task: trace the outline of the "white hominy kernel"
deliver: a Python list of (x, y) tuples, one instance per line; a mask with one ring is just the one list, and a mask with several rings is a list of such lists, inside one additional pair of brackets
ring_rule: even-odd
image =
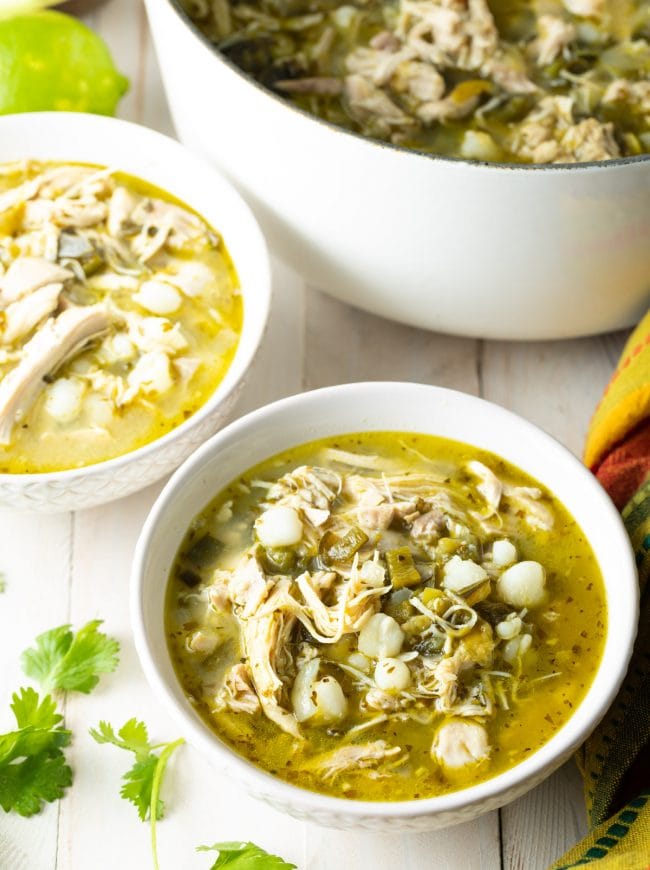
[(177, 311), (180, 307), (182, 303), (182, 298), (178, 290), (166, 282), (152, 279), (142, 283), (138, 292), (133, 295), (133, 299), (140, 305), (147, 310), (158, 315), (166, 315)]
[(109, 425), (113, 420), (115, 408), (112, 400), (107, 397), (97, 393), (90, 393), (85, 397), (84, 402), (85, 411), (89, 420), (96, 426), (105, 427)]
[(371, 664), (368, 657), (358, 652), (354, 652), (349, 655), (347, 660), (349, 665), (364, 673), (369, 673), (371, 668)]
[(59, 423), (69, 423), (76, 419), (80, 413), (85, 387), (83, 383), (75, 378), (59, 378), (47, 388), (44, 402), (45, 412)]
[(127, 382), (130, 388), (135, 391), (139, 390), (144, 393), (152, 393), (163, 394), (173, 386), (173, 380), (168, 356), (164, 353), (156, 351), (152, 351), (141, 356), (127, 377)]
[(506, 567), (516, 561), (517, 557), (517, 551), (515, 546), (508, 540), (498, 540), (493, 543), (492, 550), (492, 561), (495, 566), (500, 567)]
[(293, 508), (286, 506), (278, 506), (267, 509), (258, 519), (255, 524), (255, 528), (258, 539), (266, 547), (286, 547), (296, 545), (302, 540), (303, 532), (303, 526), (298, 514)]
[(316, 715), (323, 723), (331, 723), (343, 719), (347, 713), (347, 700), (338, 681), (333, 676), (326, 676), (313, 684), (312, 695), (316, 705)]
[(358, 647), (359, 651), (372, 658), (382, 658), (395, 656), (400, 652), (404, 638), (404, 633), (396, 620), (386, 614), (378, 613), (372, 616), (364, 626), (359, 634)]
[(485, 569), (471, 560), (465, 560), (456, 555), (451, 558), (445, 565), (443, 571), (443, 580), (441, 585), (445, 588), (457, 592), (461, 592), (486, 580), (488, 576)]
[(121, 362), (126, 362), (132, 360), (136, 355), (136, 348), (128, 336), (123, 332), (119, 332), (106, 338), (103, 342), (99, 350), (99, 354), (102, 360), (108, 363)]
[(545, 572), (543, 566), (535, 561), (523, 561), (506, 569), (498, 580), (498, 590), (502, 599), (516, 607), (520, 608), (524, 607), (529, 608), (538, 606), (545, 600)]
[(503, 657), (509, 664), (513, 664), (529, 650), (532, 644), (532, 637), (529, 633), (514, 638), (506, 643), (502, 652)]
[(359, 576), (370, 586), (379, 587), (384, 585), (385, 581), (385, 568), (370, 559), (369, 561), (364, 562), (359, 572)]
[(520, 633), (523, 623), (521, 619), (517, 616), (510, 616), (496, 626), (496, 634), (502, 639), (509, 640), (515, 637)]
[(410, 684), (411, 680), (410, 670), (406, 664), (398, 659), (389, 657), (379, 660), (375, 669), (374, 676), (375, 682), (379, 688), (385, 691), (400, 691), (406, 688)]
[(314, 683), (318, 674), (320, 663), (320, 659), (316, 657), (308, 661), (300, 667), (296, 676), (291, 692), (291, 700), (294, 713), (298, 722), (303, 722), (310, 718), (315, 714), (317, 709), (313, 692)]

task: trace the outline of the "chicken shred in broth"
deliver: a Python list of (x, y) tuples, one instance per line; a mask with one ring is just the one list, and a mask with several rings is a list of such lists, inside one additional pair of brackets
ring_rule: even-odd
[(231, 485), (193, 521), (172, 569), (165, 608), (171, 657), (189, 700), (215, 733), (246, 758), (289, 783), (351, 799), (404, 800), (434, 796), (480, 782), (519, 763), (551, 738), (571, 715), (589, 687), (600, 660), (606, 628), (604, 589), (595, 558), (581, 531), (564, 507), (537, 483), (496, 456), (459, 443), (428, 436), (392, 432), (341, 436), (301, 446), (262, 463)]
[(100, 167), (72, 164), (45, 164), (27, 161), (0, 166), (0, 473), (39, 473), (83, 466), (118, 456), (156, 439), (189, 418), (214, 392), (232, 360), (241, 331), (242, 307), (235, 272), (221, 239), (200, 217), (162, 191), (135, 178)]
[(645, 0), (351, 0), (347, 3), (321, 0), (181, 0), (189, 15), (224, 55), (268, 87), (312, 114), (364, 135), (422, 151), (484, 161), (538, 163), (598, 161), (650, 152), (650, 4)]

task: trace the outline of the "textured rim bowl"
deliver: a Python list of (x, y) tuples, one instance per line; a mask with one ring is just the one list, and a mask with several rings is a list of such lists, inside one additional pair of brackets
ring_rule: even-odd
[(144, 127), (116, 119), (76, 113), (28, 113), (0, 118), (0, 163), (29, 158), (58, 161), (85, 162), (112, 166), (156, 184), (191, 206), (215, 228), (223, 238), (237, 270), (244, 304), (244, 323), (238, 347), (226, 375), (206, 403), (184, 423), (149, 444), (118, 457), (82, 468), (41, 474), (0, 474), (0, 505), (29, 511), (54, 512), (96, 506), (149, 486), (176, 467), (221, 425), (243, 386), (243, 380), (259, 346), (267, 323), (271, 294), (271, 273), (265, 241), (252, 213), (232, 186), (212, 167), (176, 141)]
[[(281, 400), (251, 413), (222, 430), (191, 457), (170, 480), (150, 512), (136, 549), (131, 584), (131, 615), (136, 647), (147, 679), (191, 743), (209, 760), (239, 781), (253, 795), (294, 816), (331, 827), (364, 829), (378, 832), (430, 830), (465, 821), (519, 797), (559, 767), (589, 735), (611, 703), (625, 674), (635, 636), (638, 608), (638, 586), (632, 550), (617, 510), (592, 474), (559, 443), (527, 421), (491, 403), (458, 392), (431, 386), (401, 383), (361, 383), (322, 389)], [(603, 574), (609, 608), (609, 624), (603, 658), (587, 695), (569, 720), (550, 741), (523, 762), (484, 783), (439, 797), (397, 803), (349, 801), (304, 790), (271, 776), (238, 755), (210, 731), (186, 699), (172, 667), (164, 632), (164, 601), (169, 569), (191, 519), (231, 481), (264, 458), (295, 445), (325, 436), (371, 430), (413, 431), (456, 439), (499, 454), (549, 487), (575, 517), (591, 544)]]

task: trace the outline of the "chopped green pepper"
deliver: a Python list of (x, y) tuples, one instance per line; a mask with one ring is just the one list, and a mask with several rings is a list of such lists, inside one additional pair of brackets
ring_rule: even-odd
[(214, 537), (208, 533), (203, 536), (186, 551), (185, 556), (193, 565), (199, 568), (207, 568), (215, 561), (223, 545)]
[(263, 551), (263, 556), (267, 572), (271, 573), (290, 574), (296, 563), (296, 554), (294, 550), (287, 548), (268, 548)]
[(404, 587), (416, 586), (423, 581), (415, 566), (412, 554), (408, 547), (402, 547), (397, 549), (387, 551), (385, 555), (390, 580), (394, 589), (400, 589)]
[(369, 539), (365, 532), (357, 527), (352, 527), (343, 537), (339, 537), (331, 532), (326, 532), (321, 540), (319, 551), (322, 561), (326, 564), (330, 565), (337, 562), (342, 562), (349, 561), (354, 555)]

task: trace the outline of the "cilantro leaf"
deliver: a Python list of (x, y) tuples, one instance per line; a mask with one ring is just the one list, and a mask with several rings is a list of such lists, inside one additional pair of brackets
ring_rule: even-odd
[[(122, 797), (132, 802), (136, 806), (140, 820), (145, 821), (150, 808), (153, 782), (159, 759), (157, 755), (151, 751), (152, 747), (149, 741), (147, 727), (144, 723), (133, 718), (126, 722), (116, 734), (113, 726), (101, 720), (97, 729), (90, 729), (90, 734), (97, 743), (104, 744), (109, 743), (117, 747), (134, 753), (137, 762), (123, 776), (124, 783), (120, 793)], [(164, 806), (161, 800), (156, 802), (156, 818), (162, 818)]]
[[(140, 820), (145, 821), (150, 810), (152, 799), (152, 792), (155, 774), (159, 763), (159, 757), (153, 753), (148, 755), (144, 760), (136, 762), (123, 776), (124, 783), (121, 789), (120, 793), (123, 798), (128, 800), (136, 806)], [(156, 805), (156, 819), (161, 819), (164, 813), (164, 802), (157, 798)]]
[[(169, 755), (181, 740), (174, 743), (153, 745), (149, 741), (146, 724), (133, 718), (125, 723), (116, 734), (112, 725), (101, 720), (97, 729), (90, 729), (90, 734), (96, 742), (102, 744), (109, 743), (119, 748), (132, 752), (135, 756), (135, 763), (123, 776), (123, 784), (120, 794), (136, 806), (140, 819), (144, 821), (151, 814), (152, 797), (156, 776), (161, 777)], [(155, 819), (162, 818), (164, 811), (164, 803), (156, 797), (155, 804)], [(156, 749), (162, 749), (160, 755), (156, 754)]]
[(22, 762), (0, 767), (0, 804), (5, 812), (13, 810), (23, 816), (30, 816), (40, 812), (43, 802), (52, 802), (62, 797), (66, 788), (72, 784), (72, 772), (62, 752), (51, 753), (47, 751), (27, 758)]
[(250, 842), (225, 842), (207, 846), (198, 847), (196, 851), (215, 851), (219, 853), (216, 861), (209, 870), (227, 867), (231, 870), (296, 870), (296, 865), (286, 862), (278, 856), (269, 854), (258, 846)]
[(20, 729), (30, 726), (43, 729), (51, 729), (63, 721), (63, 717), (57, 711), (55, 702), (49, 694), (40, 699), (38, 694), (32, 687), (20, 689), (20, 695), (14, 693), (12, 697), (12, 704), (10, 705)]
[(56, 689), (88, 693), (94, 689), (99, 680), (99, 674), (112, 672), (118, 664), (119, 645), (117, 641), (97, 630), (102, 623), (100, 619), (88, 623), (74, 635), (68, 624), (58, 627), (37, 636), (36, 647), (26, 650), (21, 657), (23, 669), (28, 676), (38, 681), (48, 691)]
[[(97, 729), (90, 729), (90, 733), (94, 740), (101, 744), (109, 743), (119, 748), (132, 752), (135, 756), (135, 763), (123, 776), (123, 784), (120, 792), (121, 797), (135, 804), (140, 819), (144, 821), (149, 817), (151, 836), (151, 844), (154, 868), (158, 870), (158, 864), (156, 834), (156, 821), (163, 816), (164, 804), (159, 795), (165, 770), (170, 757), (177, 747), (185, 742), (182, 738), (172, 742), (153, 745), (149, 742), (147, 727), (144, 723), (133, 718), (125, 723), (117, 733), (109, 723), (101, 720)], [(161, 750), (158, 755), (155, 750)]]
[(11, 706), (19, 729), (0, 736), (0, 805), (5, 812), (13, 810), (24, 816), (30, 816), (40, 811), (43, 802), (51, 802), (63, 796), (65, 789), (72, 783), (72, 772), (67, 763), (62, 749), (70, 743), (70, 732), (60, 726), (63, 717), (56, 712), (56, 704), (49, 695), (41, 699), (32, 688), (22, 688), (19, 695), (14, 693)]
[(132, 718), (125, 723), (116, 735), (112, 726), (104, 721), (100, 721), (98, 729), (90, 729), (91, 736), (99, 743), (110, 743), (120, 748), (132, 751), (139, 760), (144, 760), (149, 754), (152, 748), (149, 742), (147, 727), (144, 723)]

